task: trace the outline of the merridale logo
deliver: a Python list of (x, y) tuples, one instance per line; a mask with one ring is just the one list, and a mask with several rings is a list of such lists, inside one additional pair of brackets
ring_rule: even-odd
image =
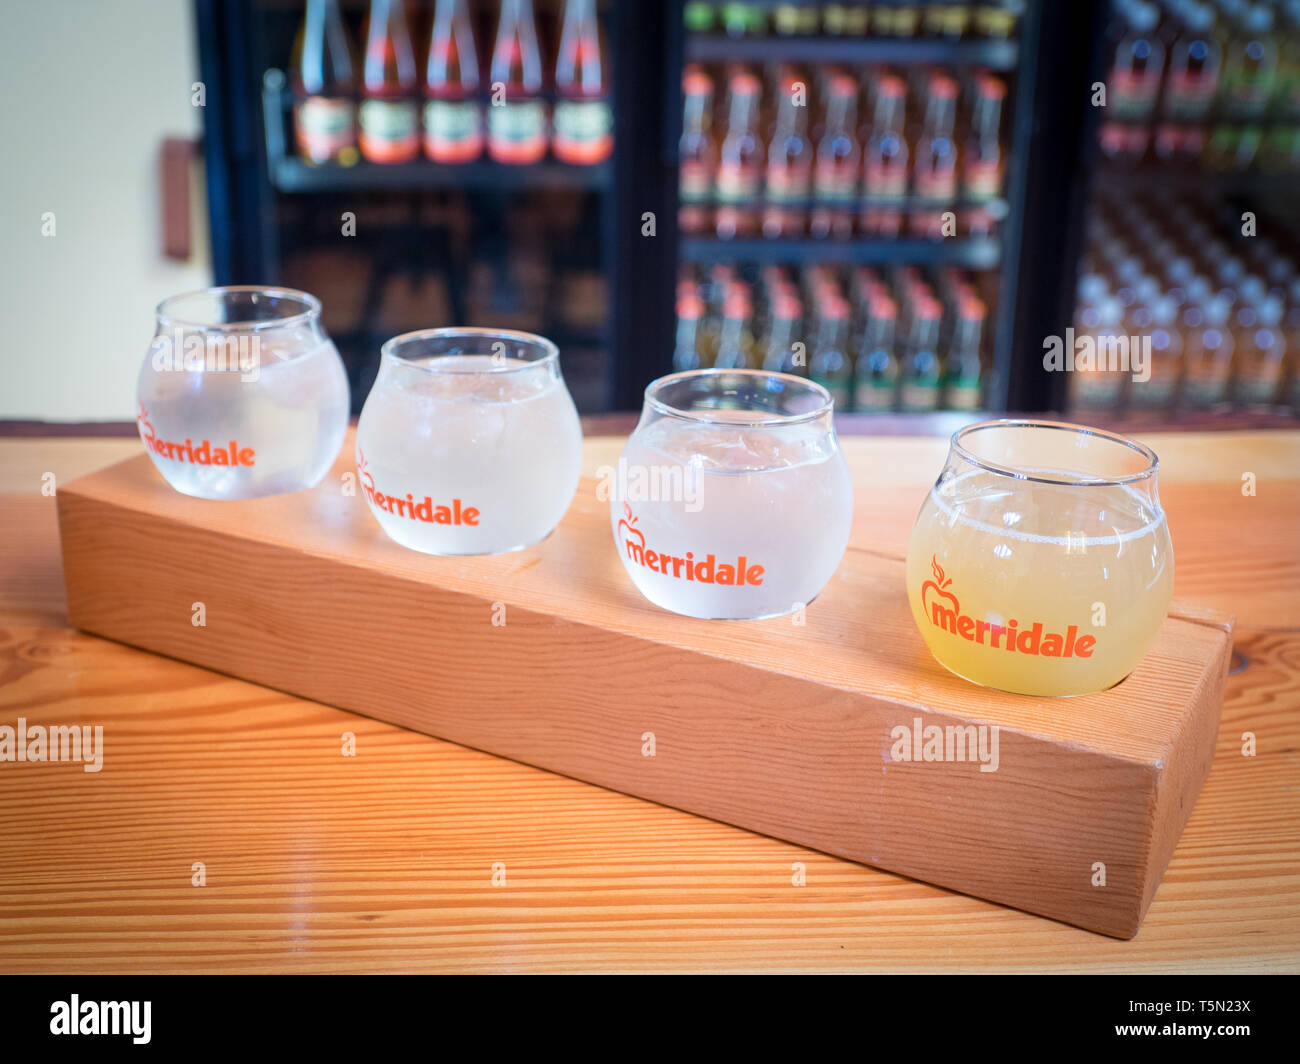
[(255, 463), (255, 452), (253, 448), (242, 447), (233, 439), (226, 444), (214, 446), (210, 440), (202, 439), (196, 446), (190, 437), (183, 442), (160, 440), (149, 420), (149, 414), (144, 404), (140, 403), (137, 417), (138, 427), (147, 450), (169, 459), (205, 466), (223, 466), (252, 467)]
[(1030, 655), (1063, 658), (1090, 658), (1097, 640), (1091, 635), (1078, 636), (1078, 625), (1069, 625), (1065, 633), (1045, 632), (1042, 622), (1033, 622), (1031, 626), (1023, 626), (1014, 618), (1008, 620), (1005, 626), (978, 620), (962, 613), (956, 595), (946, 589), (953, 584), (937, 561), (937, 556), (932, 555), (932, 570), (934, 579), (923, 582), (920, 593), (922, 609), (932, 625), (948, 633), (983, 646)]
[(479, 526), (480, 510), (472, 506), (465, 506), (460, 498), (453, 499), (451, 505), (435, 505), (431, 497), (427, 495), (418, 503), (410, 492), (403, 497), (385, 494), (377, 489), (363, 452), (358, 448), (358, 465), (362, 486), (368, 500), (375, 506), (384, 512), (418, 521), (443, 525), (461, 525), (475, 527)]
[(701, 560), (696, 560), (694, 552), (687, 551), (684, 558), (647, 548), (645, 534), (637, 526), (638, 521), (629, 504), (624, 502), (624, 518), (618, 522), (617, 529), (629, 560), (652, 571), (672, 578), (701, 583), (731, 586), (762, 586), (765, 569), (762, 565), (751, 564), (747, 556), (741, 555), (733, 561), (718, 562), (714, 553), (709, 553)]

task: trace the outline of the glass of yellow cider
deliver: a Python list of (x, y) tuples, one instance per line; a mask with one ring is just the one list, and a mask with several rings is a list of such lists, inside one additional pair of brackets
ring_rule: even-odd
[(1079, 425), (1019, 420), (999, 420), (970, 425), (954, 434), (945, 465), (920, 510), (910, 542), (905, 576), (913, 616), (933, 656), (952, 672), (975, 683), (1015, 693), (1044, 696), (1075, 695), (1105, 690), (1122, 681), (1148, 652), (1166, 615), (1173, 585), (1173, 550), (1157, 487), (1158, 458), (1148, 447), (1119, 435)]

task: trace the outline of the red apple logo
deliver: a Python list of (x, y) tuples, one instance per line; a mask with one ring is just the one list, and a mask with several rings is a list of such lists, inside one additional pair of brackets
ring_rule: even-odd
[(357, 447), (357, 465), (363, 481), (363, 485), (369, 489), (369, 493), (373, 494), (375, 487), (373, 476), (368, 471), (367, 467), (368, 463), (361, 448)]
[(640, 547), (644, 549), (645, 537), (642, 531), (635, 527), (638, 519), (633, 515), (629, 504), (625, 502), (624, 506), (625, 514), (616, 527), (626, 541), (630, 541), (632, 536), (638, 537)]
[(149, 420), (148, 412), (142, 401), (140, 402), (137, 417), (137, 422), (142, 436), (147, 443), (152, 442), (155, 438), (156, 434), (154, 428)]
[(937, 556), (932, 555), (932, 571), (935, 579), (925, 581), (921, 588), (921, 599), (926, 616), (933, 617), (933, 602), (927, 599), (927, 590), (934, 589), (930, 600), (946, 600), (950, 603), (949, 607), (955, 615), (960, 615), (960, 609), (957, 597), (944, 589), (952, 583), (951, 579), (945, 577), (945, 572), (937, 562)]

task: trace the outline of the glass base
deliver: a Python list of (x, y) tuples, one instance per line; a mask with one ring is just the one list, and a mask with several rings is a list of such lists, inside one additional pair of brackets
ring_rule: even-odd
[(1103, 693), (1113, 689), (1121, 684), (1131, 676), (1131, 672), (1109, 686), (1085, 691), (1051, 694), (1034, 692), (1020, 691), (977, 680), (965, 675), (950, 667), (931, 651), (932, 658), (952, 675), (966, 682), (986, 689), (999, 691), (1026, 697), (1060, 699), (1073, 698), (1093, 694)]

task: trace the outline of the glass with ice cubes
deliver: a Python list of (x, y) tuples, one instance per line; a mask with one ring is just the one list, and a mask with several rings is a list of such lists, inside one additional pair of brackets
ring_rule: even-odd
[(301, 291), (253, 286), (227, 286), (177, 295), (157, 306), (155, 334), (137, 380), (137, 423), (148, 453), (167, 483), (182, 493), (208, 499), (243, 499), (301, 490), (318, 484), (338, 456), (349, 417), (349, 389), (342, 360), (320, 321), (320, 302)]
[(413, 550), (438, 555), (494, 554), (521, 549), (543, 540), (559, 523), (576, 492), (581, 466), (582, 436), (578, 414), (561, 374), (558, 349), (549, 339), (523, 332), (468, 328), (439, 328), (403, 334), (383, 344), (379, 372), (360, 416), (356, 437), (357, 466), (364, 498), (378, 523), (393, 540)]
[(633, 583), (650, 602), (674, 612), (700, 618), (753, 619), (792, 613), (811, 603), (835, 572), (848, 542), (853, 510), (852, 485), (832, 422), (833, 397), (818, 384), (797, 376), (757, 370), (711, 370), (677, 372), (648, 386), (641, 419), (624, 450), (611, 496), (611, 522), (617, 551)]

